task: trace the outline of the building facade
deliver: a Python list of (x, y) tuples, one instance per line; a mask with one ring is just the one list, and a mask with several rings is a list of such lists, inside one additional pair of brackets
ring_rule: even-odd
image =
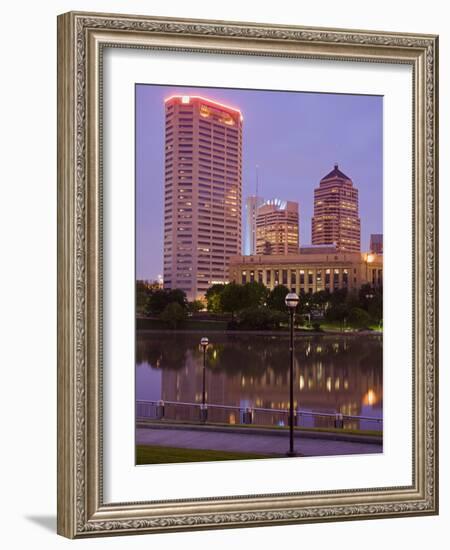
[(229, 261), (231, 256), (241, 253), (242, 243), (241, 213), (242, 199), (242, 116), (239, 110), (199, 96), (179, 95), (168, 98), (165, 102), (165, 184), (164, 225), (164, 288), (181, 288), (186, 293), (188, 300), (201, 299), (208, 287), (215, 283), (225, 283), (229, 281)]
[(372, 253), (379, 254), (383, 254), (383, 234), (371, 234), (370, 239), (370, 250)]
[(333, 170), (320, 181), (319, 187), (314, 190), (314, 215), (312, 219), (312, 245), (335, 245), (340, 251), (361, 252), (361, 227), (358, 209), (358, 189), (354, 187), (351, 179), (339, 170), (337, 163)]
[(383, 259), (382, 255), (353, 252), (344, 252), (331, 249), (314, 251), (309, 248), (304, 254), (301, 249), (296, 255), (270, 256), (263, 255), (249, 256), (236, 256), (231, 259), (230, 270), (230, 279), (239, 284), (256, 281), (263, 284), (271, 290), (278, 285), (284, 285), (297, 294), (301, 292), (310, 293), (325, 290), (332, 292), (337, 289), (347, 288), (349, 290), (358, 289), (364, 284), (368, 283), (375, 287), (382, 287), (383, 269)]
[(264, 255), (297, 254), (299, 247), (299, 206), (297, 202), (273, 199), (266, 202), (257, 209), (256, 218), (256, 254)]
[(264, 202), (264, 198), (254, 195), (253, 195), (246, 198), (245, 202), (244, 227), (244, 242), (243, 253), (246, 255), (256, 254), (256, 218), (257, 210)]

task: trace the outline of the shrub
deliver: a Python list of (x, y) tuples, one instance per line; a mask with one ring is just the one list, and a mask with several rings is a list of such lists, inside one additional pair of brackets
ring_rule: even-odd
[(277, 311), (271, 310), (265, 307), (250, 307), (241, 311), (239, 317), (238, 328), (244, 330), (276, 330), (280, 328), (280, 324), (287, 319), (287, 315)]
[(186, 319), (187, 315), (186, 309), (181, 306), (178, 302), (170, 302), (165, 308), (161, 314), (160, 319), (167, 324), (170, 328), (175, 329), (182, 325)]
[(355, 307), (350, 310), (348, 321), (349, 325), (355, 328), (368, 328), (370, 323), (370, 317), (368, 313), (362, 308)]

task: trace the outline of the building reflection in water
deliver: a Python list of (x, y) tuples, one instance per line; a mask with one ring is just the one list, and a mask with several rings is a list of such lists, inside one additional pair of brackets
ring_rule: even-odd
[[(296, 338), (295, 372), (295, 402), (301, 410), (359, 416), (382, 417), (382, 337), (378, 335), (350, 335), (340, 336), (324, 335), (320, 336), (300, 336)], [(274, 336), (262, 335), (211, 333), (207, 335), (212, 343), (207, 353), (207, 402), (216, 404), (240, 407), (289, 410), (288, 336), (283, 334)], [(155, 399), (155, 390), (159, 400), (200, 404), (202, 388), (202, 353), (198, 346), (198, 334), (166, 333), (138, 334), (136, 350), (137, 375), (136, 380), (138, 399)], [(239, 411), (228, 409), (209, 409), (209, 420), (233, 424), (243, 421)], [(268, 411), (255, 413), (254, 423), (275, 425), (286, 423), (287, 415)], [(190, 406), (169, 408), (166, 413), (172, 418), (181, 420), (198, 419), (198, 409)], [(323, 417), (303, 417), (303, 426), (330, 426), (330, 420)], [(346, 428), (381, 429), (379, 425), (369, 421), (354, 421), (354, 426), (347, 421)], [(158, 377), (149, 377), (148, 368), (155, 376), (158, 370)], [(153, 385), (151, 379), (157, 380), (157, 389)]]

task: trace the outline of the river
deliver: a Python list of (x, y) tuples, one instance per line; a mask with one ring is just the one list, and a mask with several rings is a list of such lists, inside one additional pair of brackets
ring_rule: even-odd
[[(368, 417), (364, 419), (346, 419), (345, 428), (381, 430), (382, 424), (369, 419), (382, 418), (383, 370), (382, 338), (379, 334), (325, 335), (297, 335), (295, 343), (294, 406), (304, 413), (299, 424), (309, 427), (326, 427), (335, 422), (334, 417), (307, 416), (306, 412)], [(286, 425), (289, 406), (289, 351), (287, 334), (207, 333), (210, 343), (206, 358), (205, 386), (206, 400), (210, 405), (221, 405), (229, 408), (209, 407), (208, 420), (230, 424), (242, 423), (244, 411), (253, 408), (253, 424)], [(136, 400), (141, 401), (158, 401), (200, 404), (202, 400), (203, 380), (203, 354), (199, 344), (202, 333), (138, 331), (136, 345)], [(165, 418), (177, 420), (196, 420), (199, 414), (197, 406), (166, 404)]]

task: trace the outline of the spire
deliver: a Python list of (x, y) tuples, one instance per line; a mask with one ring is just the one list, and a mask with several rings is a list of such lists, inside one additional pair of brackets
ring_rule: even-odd
[(351, 178), (350, 178), (340, 170), (339, 171), (338, 163), (334, 163), (334, 169), (321, 179), (321, 181), (333, 178), (337, 178), (351, 181)]

